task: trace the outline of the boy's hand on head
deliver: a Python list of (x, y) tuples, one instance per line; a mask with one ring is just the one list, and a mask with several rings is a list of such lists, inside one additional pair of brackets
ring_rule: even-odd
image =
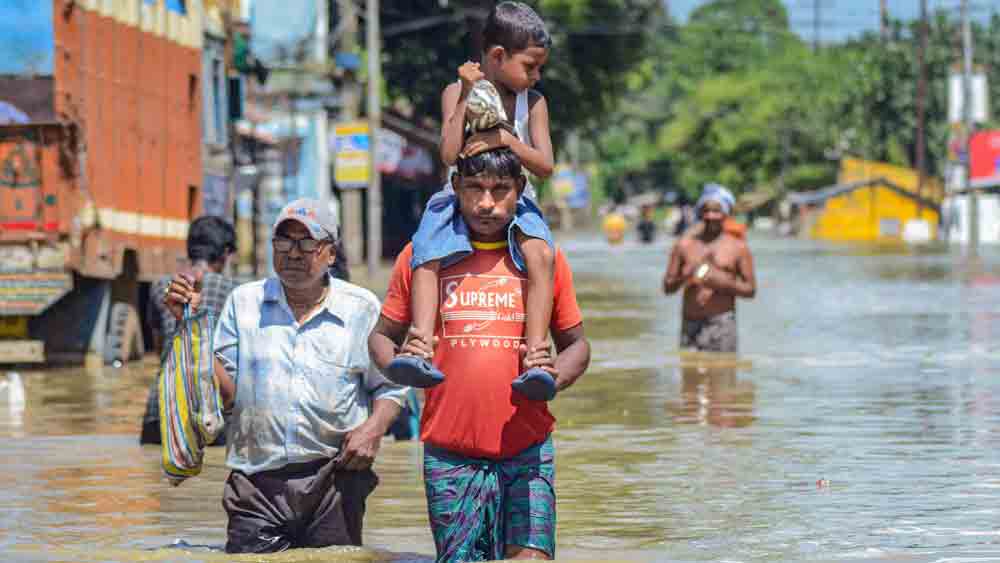
[(462, 158), (468, 158), (489, 150), (507, 145), (510, 133), (502, 128), (498, 127), (489, 130), (480, 132), (473, 135), (466, 141), (461, 154)]
[(472, 89), (475, 83), (485, 78), (485, 74), (480, 69), (480, 64), (475, 62), (468, 61), (459, 67), (458, 72), (462, 85), (462, 91), (463, 95), (468, 94)]

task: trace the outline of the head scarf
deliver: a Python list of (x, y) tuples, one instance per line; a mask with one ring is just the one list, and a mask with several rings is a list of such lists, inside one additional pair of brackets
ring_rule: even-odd
[(700, 216), (703, 208), (708, 202), (713, 201), (719, 203), (723, 212), (727, 215), (731, 215), (735, 203), (735, 199), (732, 193), (726, 188), (718, 184), (711, 183), (705, 185), (703, 192), (696, 204), (696, 213)]

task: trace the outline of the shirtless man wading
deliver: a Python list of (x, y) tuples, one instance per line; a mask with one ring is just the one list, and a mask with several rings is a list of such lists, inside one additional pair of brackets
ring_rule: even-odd
[(745, 241), (725, 232), (722, 225), (731, 212), (735, 201), (731, 193), (723, 187), (709, 184), (696, 204), (696, 212), (701, 222), (690, 230), (675, 243), (663, 282), (664, 293), (671, 295), (684, 286), (681, 338), (681, 350), (735, 353), (738, 347), (738, 335), (735, 311), (736, 297), (749, 299), (755, 297), (756, 285), (752, 255)]

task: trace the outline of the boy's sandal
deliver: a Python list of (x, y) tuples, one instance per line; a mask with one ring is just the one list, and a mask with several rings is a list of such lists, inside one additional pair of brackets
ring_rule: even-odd
[(425, 359), (414, 356), (398, 356), (391, 361), (384, 371), (385, 377), (395, 383), (411, 387), (426, 388), (432, 387), (444, 381), (444, 374)]
[(555, 396), (557, 391), (555, 380), (550, 373), (540, 368), (531, 368), (522, 374), (511, 383), (512, 387), (519, 392), (531, 400), (542, 401), (551, 401)]

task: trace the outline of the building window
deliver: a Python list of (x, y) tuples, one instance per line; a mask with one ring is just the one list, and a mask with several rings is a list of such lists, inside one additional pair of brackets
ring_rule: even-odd
[(203, 103), (202, 107), (203, 121), (203, 139), (206, 143), (216, 145), (227, 145), (228, 105), (227, 78), (225, 74), (224, 59), (224, 46), (221, 40), (207, 36), (203, 48), (203, 68), (202, 87)]

